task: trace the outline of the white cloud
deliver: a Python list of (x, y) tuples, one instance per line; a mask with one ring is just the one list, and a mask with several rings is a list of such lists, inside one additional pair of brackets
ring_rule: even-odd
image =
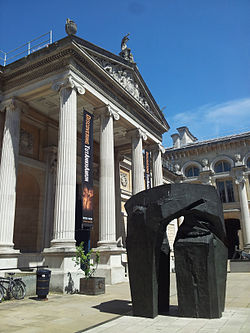
[(171, 134), (176, 131), (176, 128), (183, 126), (187, 126), (193, 135), (195, 135), (199, 140), (203, 140), (233, 134), (250, 131), (250, 98), (243, 98), (245, 99), (232, 100), (224, 103), (203, 105), (195, 109), (177, 114), (167, 119), (171, 127)]

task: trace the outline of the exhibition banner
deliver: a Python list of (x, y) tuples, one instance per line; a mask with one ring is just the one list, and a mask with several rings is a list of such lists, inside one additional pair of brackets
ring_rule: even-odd
[(87, 227), (93, 227), (93, 120), (94, 116), (90, 113), (83, 109), (83, 117), (82, 140), (82, 228)]
[(150, 151), (146, 150), (145, 151), (144, 167), (145, 169), (145, 179), (146, 189), (150, 189), (151, 187), (151, 178), (150, 161)]

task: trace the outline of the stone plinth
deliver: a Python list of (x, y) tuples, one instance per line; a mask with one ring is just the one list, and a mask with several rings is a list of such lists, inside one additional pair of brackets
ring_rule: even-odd
[(99, 264), (95, 273), (95, 276), (105, 277), (105, 283), (108, 284), (113, 284), (123, 282), (128, 280), (125, 276), (125, 266), (122, 265), (122, 255), (127, 251), (123, 248), (115, 247), (106, 248), (99, 247), (94, 251), (99, 251), (100, 255), (100, 264)]

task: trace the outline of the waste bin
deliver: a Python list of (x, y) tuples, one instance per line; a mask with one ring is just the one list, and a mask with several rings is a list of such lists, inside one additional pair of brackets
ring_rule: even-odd
[(51, 271), (46, 269), (40, 269), (38, 270), (37, 271), (37, 278), (36, 289), (36, 293), (39, 299), (47, 299), (47, 296), (49, 292), (49, 286), (51, 274)]

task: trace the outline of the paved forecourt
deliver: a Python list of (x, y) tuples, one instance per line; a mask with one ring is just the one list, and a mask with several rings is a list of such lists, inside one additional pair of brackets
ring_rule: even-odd
[(35, 297), (27, 298), (20, 301), (7, 301), (0, 304), (0, 333), (6, 332), (45, 333), (53, 333), (57, 331), (61, 333), (82, 332), (97, 333), (101, 332), (110, 333), (122, 331), (125, 333), (149, 332), (186, 333), (218, 333), (250, 333), (250, 273), (229, 273), (227, 285), (226, 309), (221, 319), (207, 319), (181, 318), (177, 316), (177, 299), (175, 283), (175, 274), (171, 274), (171, 293), (170, 300), (171, 308), (169, 316), (158, 315), (155, 319), (136, 317), (131, 316), (131, 300), (128, 282), (106, 287), (106, 294), (97, 296), (51, 294), (48, 301), (37, 301)]

